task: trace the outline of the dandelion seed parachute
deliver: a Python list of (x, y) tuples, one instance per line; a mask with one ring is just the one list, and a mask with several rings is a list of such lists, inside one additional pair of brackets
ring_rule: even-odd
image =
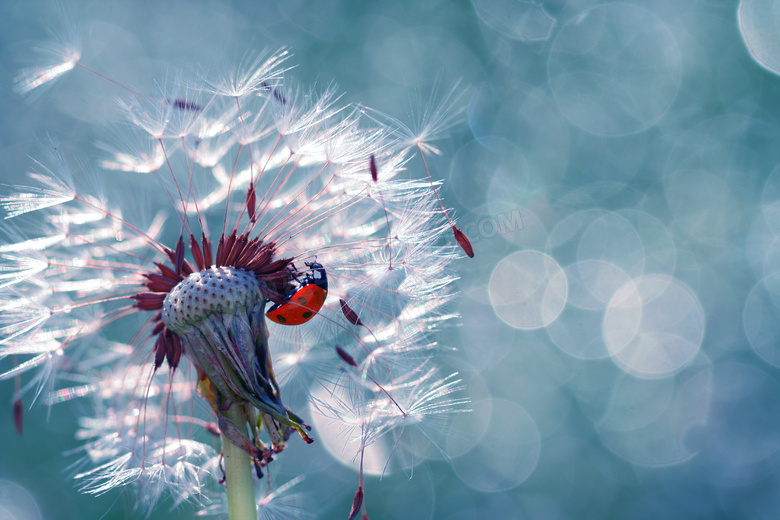
[[(385, 436), (405, 456), (403, 439), (416, 432), (430, 443), (443, 431), (443, 417), (464, 409), (465, 400), (451, 396), (459, 387), (457, 377), (439, 377), (432, 360), (437, 346), (430, 334), (449, 318), (451, 263), (458, 251), (441, 237), (453, 225), (427, 181), (401, 178), (413, 155), (431, 150), (424, 142), (398, 139), (399, 127), (366, 115), (364, 108), (339, 107), (333, 87), (318, 95), (282, 84), (287, 54), (283, 51), (246, 57), (236, 71), (221, 77), (205, 76), (148, 94), (128, 90), (120, 105), (136, 135), (123, 141), (139, 147), (123, 151), (106, 144), (100, 166), (124, 172), (155, 173), (168, 196), (168, 215), (140, 225), (121, 215), (122, 199), (111, 204), (84, 191), (59, 151), (37, 165), (28, 182), (0, 199), (6, 214), (6, 244), (0, 246), (0, 359), (22, 355), (21, 362), (0, 375), (0, 380), (21, 376), (27, 380), (18, 393), (44, 394), (48, 404), (84, 397), (92, 398), (92, 415), (81, 419), (82, 458), (74, 467), (84, 492), (99, 494), (127, 484), (137, 485), (147, 509), (169, 496), (175, 504), (195, 500), (211, 512), (221, 484), (219, 433), (255, 458), (258, 474), (292, 441), (294, 433), (310, 441), (302, 416), (313, 411), (342, 422), (356, 457), (370, 444)], [(283, 304), (305, 262), (317, 262), (328, 273), (328, 298), (309, 321), (290, 328), (263, 320), (267, 304)], [(92, 71), (81, 63), (78, 45), (59, 45), (63, 65), (23, 72), (17, 81), (20, 92), (32, 90), (71, 70)], [(232, 406), (241, 409), (247, 424), (235, 424), (224, 415)], [(283, 485), (267, 496), (275, 499), (287, 489)]]

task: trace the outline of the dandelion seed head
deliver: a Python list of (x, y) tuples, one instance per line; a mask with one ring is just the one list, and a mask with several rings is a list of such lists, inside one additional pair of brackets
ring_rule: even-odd
[[(119, 199), (108, 190), (77, 184), (60, 147), (30, 175), (31, 183), (0, 199), (7, 217), (23, 224), (5, 227), (9, 242), (0, 244), (0, 362), (12, 355), (24, 357), (18, 365), (4, 371), (0, 379), (27, 377), (20, 393), (44, 394), (47, 405), (81, 399), (91, 411), (81, 419), (77, 437), (83, 444), (72, 472), (84, 492), (98, 495), (130, 484), (139, 491), (141, 509), (149, 510), (167, 497), (175, 504), (193, 501), (203, 506), (202, 514), (223, 514), (219, 442), (234, 444), (254, 460), (258, 471), (290, 449), (304, 449), (317, 436), (304, 415), (327, 417), (343, 432), (353, 461), (369, 446), (381, 444), (385, 455), (425, 457), (405, 444), (413, 435), (436, 447), (449, 416), (465, 409), (456, 377), (439, 377), (432, 361), (439, 344), (430, 336), (448, 318), (456, 248), (443, 242), (452, 224), (432, 189), (433, 181), (409, 179), (413, 155), (435, 151), (427, 144), (449, 120), (449, 97), (440, 112), (433, 110), (415, 139), (400, 137), (406, 129), (363, 108), (340, 105), (336, 86), (317, 94), (286, 82), (288, 52), (249, 54), (232, 70), (219, 75), (201, 71), (194, 82), (180, 76), (148, 93), (125, 86), (117, 105), (128, 121), (97, 162), (112, 175), (153, 172), (159, 183), (139, 174), (138, 191)], [(301, 477), (264, 492), (258, 502), (258, 518), (304, 517)], [(128, 210), (135, 200), (170, 200), (142, 226)], [(70, 66), (86, 74), (93, 70), (71, 52)], [(301, 324), (285, 325), (281, 309)], [(237, 425), (227, 414), (235, 412), (246, 420)], [(315, 307), (310, 295), (322, 295)]]

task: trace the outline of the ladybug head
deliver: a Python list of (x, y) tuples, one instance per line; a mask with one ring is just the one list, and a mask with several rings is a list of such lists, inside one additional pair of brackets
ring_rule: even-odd
[(307, 274), (307, 282), (315, 284), (320, 287), (326, 291), (328, 290), (327, 274), (321, 263), (316, 262), (305, 262), (306, 267), (307, 267), (311, 270), (311, 274)]

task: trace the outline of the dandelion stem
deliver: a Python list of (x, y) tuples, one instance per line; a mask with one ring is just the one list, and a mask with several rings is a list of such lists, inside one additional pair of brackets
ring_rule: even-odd
[[(257, 520), (257, 508), (255, 500), (253, 475), (251, 471), (251, 463), (249, 455), (243, 450), (235, 445), (223, 433), (222, 438), (228, 501), (229, 520)], [(244, 431), (246, 419), (242, 407), (234, 405), (223, 414), (227, 419), (232, 421)]]

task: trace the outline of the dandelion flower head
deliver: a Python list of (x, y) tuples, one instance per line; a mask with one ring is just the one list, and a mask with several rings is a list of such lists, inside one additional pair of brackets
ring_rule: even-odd
[[(0, 255), (0, 359), (7, 365), (0, 378), (16, 380), (17, 423), (21, 428), (21, 401), (41, 399), (50, 404), (78, 398), (90, 402), (76, 437), (84, 442), (75, 477), (84, 492), (101, 494), (118, 487), (133, 486), (147, 511), (163, 499), (200, 504), (207, 515), (221, 510), (225, 489), (219, 436), (250, 455), (258, 479), (275, 472), (291, 450), (323, 454), (318, 432), (333, 431), (329, 447), (349, 454), (341, 458), (362, 469), (351, 518), (362, 510), (363, 458), (370, 447), (385, 446), (378, 473), (415, 466), (444, 434), (448, 416), (464, 410), (457, 375), (440, 374), (434, 359), (439, 348), (433, 333), (450, 318), (452, 263), (462, 249), (473, 255), (465, 237), (446, 213), (431, 180), (425, 156), (438, 152), (427, 140), (447, 118), (451, 95), (421, 132), (413, 132), (394, 119), (358, 106), (342, 105), (334, 87), (317, 94), (290, 85), (286, 49), (246, 57), (230, 75), (180, 74), (151, 93), (121, 84), (118, 106), (128, 122), (119, 145), (102, 144), (99, 179), (108, 186), (102, 194), (73, 164), (78, 164), (53, 139), (25, 179), (0, 198), (5, 217)], [(52, 62), (20, 72), (16, 89), (24, 94), (69, 74), (91, 74), (115, 86), (115, 82), (81, 61), (80, 44), (75, 41), (46, 47)], [(307, 487), (304, 473), (287, 480), (269, 479), (257, 515), (282, 507), (270, 517), (297, 517), (305, 513), (292, 494)], [(114, 180), (135, 175), (138, 182), (121, 199), (107, 195)]]

